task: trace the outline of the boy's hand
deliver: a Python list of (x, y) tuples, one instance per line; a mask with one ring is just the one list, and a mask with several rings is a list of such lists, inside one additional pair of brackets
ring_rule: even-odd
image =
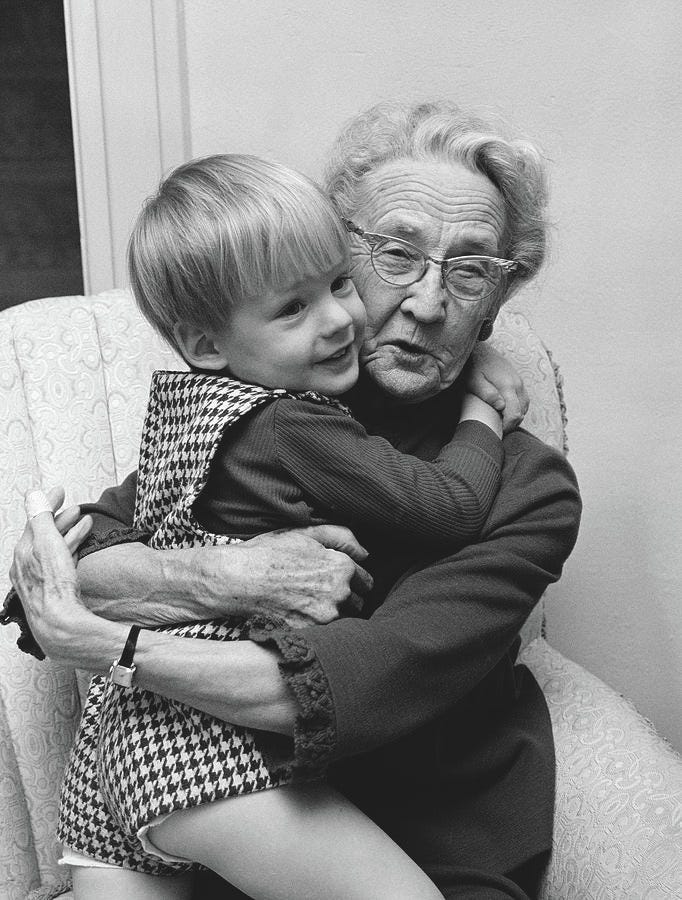
[(502, 416), (504, 433), (512, 430), (520, 425), (529, 407), (529, 398), (522, 380), (510, 362), (491, 346), (485, 343), (478, 343), (474, 349), (468, 369), (466, 385), (467, 390), (495, 408)]

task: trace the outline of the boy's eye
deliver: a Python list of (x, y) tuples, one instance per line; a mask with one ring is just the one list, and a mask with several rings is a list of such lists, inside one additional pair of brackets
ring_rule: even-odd
[(297, 300), (295, 300), (286, 305), (280, 312), (279, 315), (281, 317), (291, 317), (296, 315), (300, 313), (304, 308), (304, 302)]
[(341, 294), (343, 295), (349, 293), (353, 287), (352, 279), (347, 275), (345, 275), (336, 277), (331, 284), (331, 292), (334, 294)]

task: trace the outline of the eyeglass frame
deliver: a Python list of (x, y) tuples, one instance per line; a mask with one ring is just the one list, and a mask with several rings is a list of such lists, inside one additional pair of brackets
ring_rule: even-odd
[[(428, 263), (432, 262), (440, 267), (441, 281), (441, 286), (452, 297), (468, 302), (478, 302), (490, 296), (498, 287), (502, 279), (520, 268), (520, 263), (515, 260), (509, 260), (480, 254), (460, 256), (448, 258), (439, 258), (431, 256), (417, 246), (406, 240), (394, 236), (366, 231), (347, 218), (341, 217), (342, 222), (349, 233), (354, 234), (366, 243), (370, 250), (370, 260), (373, 269), (377, 276), (386, 283), (395, 286), (408, 286), (416, 283), (422, 279), (428, 269)], [(501, 271), (500, 281), (492, 286), (490, 291), (474, 299), (463, 297), (454, 294), (446, 280), (446, 264), (468, 260), (485, 260), (495, 263)], [(376, 244), (387, 240), (405, 245), (417, 251), (424, 259), (423, 269), (420, 275), (411, 281), (398, 283), (390, 281), (378, 272), (375, 266), (373, 255)]]

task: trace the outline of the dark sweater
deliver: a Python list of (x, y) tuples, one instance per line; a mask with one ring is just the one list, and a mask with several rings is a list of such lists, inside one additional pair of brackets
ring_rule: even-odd
[[(542, 693), (526, 667), (515, 665), (518, 632), (548, 584), (556, 580), (576, 540), (581, 504), (575, 477), (563, 456), (520, 429), (506, 436), (501, 486), (478, 541), (440, 560), (423, 554), (368, 619), (348, 618), (291, 632), (264, 631), (252, 637), (281, 649), (283, 674), (291, 683), (302, 710), (296, 729), (296, 754), (302, 769), (318, 769), (336, 760), (332, 778), (428, 871), (448, 897), (451, 884), (462, 883), (462, 868), (492, 873), (512, 873), (551, 848), (554, 772), (551, 725)], [(455, 390), (449, 390), (420, 405), (389, 408), (373, 402), (367, 385), (350, 401), (354, 412), (368, 430), (386, 437), (396, 448), (433, 460), (452, 433), (457, 407)], [(134, 505), (134, 477), (107, 493), (91, 511), (96, 513), (95, 542), (109, 543), (111, 530), (119, 528), (128, 540)]]

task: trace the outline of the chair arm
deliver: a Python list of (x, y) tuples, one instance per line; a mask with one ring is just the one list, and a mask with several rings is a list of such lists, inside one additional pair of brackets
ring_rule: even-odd
[(557, 789), (553, 854), (542, 897), (554, 900), (620, 900), (624, 898), (679, 898), (682, 894), (682, 759), (637, 712), (633, 706), (612, 689), (538, 638), (522, 651), (521, 660), (532, 670), (546, 696), (554, 730), (557, 760)]

